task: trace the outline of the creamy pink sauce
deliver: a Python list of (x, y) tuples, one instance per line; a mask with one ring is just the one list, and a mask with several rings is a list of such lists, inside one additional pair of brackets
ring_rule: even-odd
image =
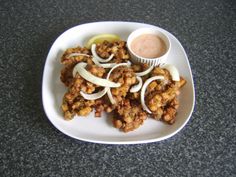
[(131, 43), (131, 50), (136, 54), (142, 57), (147, 58), (156, 58), (161, 56), (165, 54), (167, 49), (167, 48), (164, 42), (161, 38), (154, 34), (144, 34), (135, 38)]

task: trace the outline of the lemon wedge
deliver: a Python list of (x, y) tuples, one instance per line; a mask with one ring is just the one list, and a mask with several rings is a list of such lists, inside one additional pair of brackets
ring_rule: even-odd
[(119, 39), (121, 38), (117, 35), (113, 34), (98, 34), (100, 35), (96, 35), (89, 39), (85, 46), (85, 47), (90, 49), (92, 44), (96, 44), (101, 43), (106, 40), (107, 41), (112, 42), (121, 40)]

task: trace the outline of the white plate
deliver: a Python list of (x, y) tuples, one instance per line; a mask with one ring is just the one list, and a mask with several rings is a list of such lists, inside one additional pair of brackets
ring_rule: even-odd
[(43, 105), (47, 116), (54, 126), (62, 132), (67, 135), (74, 138), (85, 141), (97, 143), (114, 144), (132, 144), (152, 142), (163, 140), (172, 136), (182, 129), (188, 121), (193, 111), (195, 99), (193, 79), (188, 59), (186, 54), (180, 42), (170, 33), (162, 29), (161, 30), (169, 36), (172, 46), (167, 62), (175, 65), (179, 70), (180, 74), (187, 80), (187, 84), (181, 89), (181, 94), (179, 98), (180, 104), (175, 124), (171, 125), (168, 125), (150, 118), (144, 122), (142, 126), (136, 130), (128, 133), (124, 133), (113, 127), (111, 120), (104, 112), (102, 118), (94, 118), (94, 112), (85, 118), (83, 117), (76, 117), (70, 121), (65, 121), (60, 108), (63, 96), (66, 91), (66, 89), (59, 79), (60, 75), (60, 71), (63, 66), (60, 63), (60, 58), (65, 50), (71, 47), (75, 47), (79, 45), (84, 45), (87, 39), (94, 35), (101, 33), (112, 33), (120, 35), (122, 39), (127, 40), (128, 35), (135, 30), (142, 27), (150, 27), (159, 28), (154, 26), (146, 24), (129, 22), (96, 22), (76, 26), (66, 31), (58, 37), (52, 46), (47, 57), (43, 74), (42, 93)]

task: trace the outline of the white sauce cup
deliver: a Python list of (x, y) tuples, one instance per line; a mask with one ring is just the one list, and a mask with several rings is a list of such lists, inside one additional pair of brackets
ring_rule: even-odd
[[(146, 63), (150, 65), (157, 66), (163, 63), (165, 63), (165, 61), (170, 51), (171, 47), (170, 39), (169, 39), (167, 35), (162, 32), (161, 30), (154, 28), (141, 28), (132, 32), (129, 36), (127, 40), (127, 47), (131, 56), (133, 62), (138, 63)], [(165, 54), (159, 57), (155, 58), (146, 58), (138, 55), (132, 51), (131, 46), (132, 41), (139, 36), (145, 34), (152, 34), (156, 35), (161, 38), (164, 42), (166, 46), (166, 50)]]

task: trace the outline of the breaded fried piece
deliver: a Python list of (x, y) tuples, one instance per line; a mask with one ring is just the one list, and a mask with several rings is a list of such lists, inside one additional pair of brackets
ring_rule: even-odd
[(70, 87), (69, 86), (71, 83), (73, 79), (73, 74), (72, 74), (74, 66), (76, 65), (74, 64), (69, 64), (65, 66), (61, 71), (60, 79), (62, 83), (64, 83), (66, 87)]
[(112, 62), (118, 63), (125, 62), (130, 59), (130, 55), (129, 54), (126, 46), (126, 42), (125, 41), (121, 41), (113, 42), (104, 41), (103, 43), (99, 44), (97, 44), (96, 49), (97, 54), (101, 57), (103, 58), (107, 58), (112, 54), (114, 54), (114, 56), (112, 60), (109, 62), (114, 63)]
[(95, 111), (95, 117), (101, 117), (101, 113), (104, 111), (108, 113), (110, 113), (115, 109), (115, 105), (112, 105), (109, 100), (107, 96), (106, 95), (101, 98), (96, 100), (95, 101), (95, 107), (94, 105)]
[[(61, 107), (64, 114), (64, 118), (67, 120), (71, 120), (77, 114), (79, 116), (85, 116), (89, 114), (93, 109), (95, 102), (94, 100), (86, 100), (82, 97), (78, 95), (78, 96), (75, 97), (72, 102), (65, 96), (64, 95), (63, 102), (63, 103)], [(66, 95), (69, 93), (65, 94)]]
[(132, 131), (138, 128), (139, 126), (143, 124), (144, 120), (148, 119), (147, 118), (147, 115), (145, 111), (143, 111), (142, 107), (134, 102), (130, 102), (130, 100), (126, 99), (121, 102), (121, 104), (119, 104), (115, 110), (115, 114), (113, 118), (113, 123), (116, 128), (118, 128), (123, 131), (126, 132)]
[(75, 64), (81, 62), (86, 62), (90, 64), (92, 64), (93, 63), (91, 59), (91, 57), (83, 56), (76, 56), (70, 57), (69, 58), (70, 54), (74, 53), (78, 53), (82, 54), (91, 55), (90, 49), (89, 51), (87, 48), (78, 46), (79, 47), (74, 48), (70, 48), (66, 50), (61, 58), (61, 63), (65, 65)]
[(136, 83), (136, 78), (135, 74), (131, 68), (120, 66), (122, 67), (119, 67), (113, 71), (109, 79), (114, 82), (117, 82), (121, 83), (121, 86), (117, 88), (111, 88), (111, 92), (115, 100), (116, 100), (117, 104), (123, 100), (126, 96), (129, 91), (130, 87)]
[(187, 82), (181, 77), (180, 76), (180, 81), (173, 81), (168, 71), (164, 69), (157, 67), (151, 72), (152, 76), (156, 75), (160, 75), (164, 76), (165, 79), (163, 81), (159, 81), (159, 82), (155, 81), (150, 83), (147, 89), (146, 95), (146, 99), (145, 100), (147, 105), (152, 112), (151, 117), (155, 118), (153, 119), (161, 120), (169, 124), (173, 124), (175, 122), (175, 118), (177, 113), (178, 106), (179, 104), (177, 98), (180, 88)]
[(164, 111), (162, 116), (162, 120), (167, 123), (169, 124), (173, 124), (175, 121), (176, 116), (178, 107), (179, 107), (179, 103), (176, 97), (172, 100), (165, 106)]
[[(62, 106), (61, 106), (64, 116), (65, 119), (68, 120), (72, 119), (75, 115), (81, 116), (85, 116), (89, 114), (93, 109), (95, 102), (96, 101), (90, 100), (86, 100), (80, 95), (80, 91), (82, 91), (86, 93), (92, 93), (98, 91), (99, 89), (103, 89), (103, 87), (98, 86), (92, 83), (87, 81), (78, 74), (77, 73), (75, 77), (73, 77), (72, 73), (74, 64), (73, 63), (65, 65), (65, 66), (61, 73), (61, 80), (68, 88), (68, 92), (64, 95), (63, 100)], [(86, 70), (98, 77), (102, 77), (105, 73), (105, 69), (96, 65), (92, 64), (87, 64)]]

